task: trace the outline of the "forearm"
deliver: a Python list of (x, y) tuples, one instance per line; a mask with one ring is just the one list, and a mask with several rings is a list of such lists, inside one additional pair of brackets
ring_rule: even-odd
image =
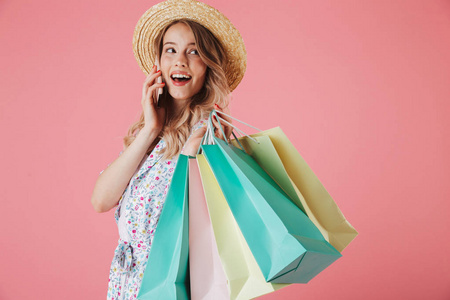
[(95, 185), (91, 200), (92, 205), (97, 212), (107, 212), (117, 204), (127, 185), (136, 170), (149, 147), (157, 137), (158, 133), (149, 129), (143, 128), (137, 135), (135, 139), (114, 162), (109, 165), (99, 176)]

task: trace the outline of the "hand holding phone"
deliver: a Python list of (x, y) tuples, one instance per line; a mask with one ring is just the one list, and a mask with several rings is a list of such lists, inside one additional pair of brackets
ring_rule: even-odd
[[(158, 87), (156, 96), (157, 100), (157, 107), (160, 107), (160, 101), (159, 103), (160, 97), (161, 94), (162, 96), (163, 92), (163, 88), (159, 88)], [(161, 83), (163, 82), (162, 73), (157, 79), (157, 83)], [(157, 66), (157, 70), (160, 70), (160, 67), (158, 59), (155, 60), (155, 65)]]

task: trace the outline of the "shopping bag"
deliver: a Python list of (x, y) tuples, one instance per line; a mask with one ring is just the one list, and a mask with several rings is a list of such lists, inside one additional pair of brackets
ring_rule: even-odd
[[(215, 145), (202, 145), (201, 148), (218, 182), (230, 208), (266, 280), (275, 283), (306, 283), (342, 255), (325, 240), (321, 233), (306, 215), (289, 199), (287, 195), (259, 165), (247, 154), (242, 150), (210, 134), (206, 140), (213, 140)], [(213, 127), (211, 113), (208, 127)], [(205, 136), (212, 131), (207, 129)]]
[[(246, 136), (239, 138), (241, 144), (249, 155), (253, 157), (258, 164), (266, 171), (289, 196), (292, 201), (300, 208), (303, 209), (325, 238), (332, 245), (340, 252), (356, 237), (358, 233), (354, 228), (346, 219), (337, 205), (331, 197), (317, 177), (281, 129), (282, 128), (278, 127), (250, 135), (255, 141)], [(237, 140), (233, 140), (233, 145), (238, 146)]]
[(227, 279), (220, 258), (206, 202), (199, 170), (196, 159), (189, 159), (189, 260), (190, 276), (191, 300), (230, 300), (230, 295), (227, 283)]
[(184, 155), (179, 155), (170, 187), (167, 194), (163, 209), (160, 216), (153, 240), (142, 282), (140, 290), (138, 294), (138, 299), (143, 300), (151, 299), (182, 300), (189, 299), (188, 254), (188, 212), (187, 201), (188, 194), (187, 190), (188, 178), (188, 157)]
[(255, 298), (286, 286), (288, 284), (277, 284), (267, 283), (238, 226), (216, 179), (204, 156), (200, 153), (197, 157), (198, 169), (200, 170), (201, 180), (207, 204), (207, 208), (212, 225), (221, 263), (224, 269), (229, 289), (229, 299), (244, 300)]

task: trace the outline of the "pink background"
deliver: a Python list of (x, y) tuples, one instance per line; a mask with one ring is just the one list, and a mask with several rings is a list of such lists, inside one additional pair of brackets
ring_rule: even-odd
[[(339, 1), (207, 0), (226, 15), (242, 33), (248, 52), (248, 68), (244, 79), (235, 92), (231, 110), (235, 116), (263, 129), (281, 126), (318, 176), (360, 235), (343, 253), (343, 257), (306, 285), (292, 286), (260, 299), (450, 299), (449, 229), (450, 127), (450, 1)], [(144, 77), (133, 56), (131, 42), (134, 28), (139, 16), (156, 1), (69, 1), (1, 0), (0, 5), (0, 65), (1, 195), (0, 299), (105, 299), (109, 270), (118, 235), (112, 212), (96, 214), (89, 202), (97, 174), (116, 158), (122, 147), (121, 138), (139, 114), (141, 88)]]

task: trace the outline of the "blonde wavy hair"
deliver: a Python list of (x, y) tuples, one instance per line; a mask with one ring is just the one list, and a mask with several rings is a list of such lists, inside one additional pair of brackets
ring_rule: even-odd
[[(201, 25), (193, 21), (183, 19), (172, 22), (161, 31), (152, 47), (155, 55), (160, 61), (163, 45), (163, 37), (167, 30), (173, 25), (178, 23), (182, 23), (188, 26), (193, 32), (198, 52), (201, 59), (207, 66), (205, 82), (201, 90), (194, 96), (179, 115), (174, 115), (172, 109), (173, 99), (165, 88), (162, 96), (166, 111), (166, 119), (163, 128), (158, 137), (147, 150), (147, 155), (151, 152), (162, 137), (166, 143), (166, 148), (162, 150), (164, 154), (162, 159), (168, 159), (180, 153), (190, 134), (191, 128), (199, 121), (207, 116), (217, 103), (221, 108), (228, 107), (228, 97), (230, 90), (224, 70), (226, 63), (226, 55), (223, 47), (213, 34), (207, 29)], [(143, 128), (145, 124), (143, 110), (139, 120), (130, 126), (128, 133), (123, 140), (125, 147), (128, 147), (134, 140), (137, 133)]]

